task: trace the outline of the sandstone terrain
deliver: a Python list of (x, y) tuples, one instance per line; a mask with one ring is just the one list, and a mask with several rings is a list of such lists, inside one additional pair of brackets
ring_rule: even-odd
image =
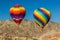
[(0, 20), (0, 40), (60, 40), (60, 23), (51, 22), (51, 21), (47, 24), (43, 30), (33, 21), (27, 20), (23, 20), (19, 26), (13, 21), (11, 20), (2, 20), (4, 21)]

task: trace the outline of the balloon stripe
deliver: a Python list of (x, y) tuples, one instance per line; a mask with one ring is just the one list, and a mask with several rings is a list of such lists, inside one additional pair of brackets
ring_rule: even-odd
[(20, 15), (16, 14), (18, 15), (14, 14), (11, 14), (12, 18), (22, 18), (26, 15), (24, 14), (18, 14)]
[(47, 15), (50, 17), (50, 11), (49, 11), (44, 8), (40, 8), (40, 10), (41, 10)]
[(25, 14), (25, 12), (26, 12), (24, 7), (21, 7), (17, 8), (13, 7), (10, 9), (10, 13), (16, 14), (20, 14), (21, 13)]
[[(48, 19), (50, 19), (49, 15), (47, 15), (44, 11), (44, 13)], [(41, 12), (43, 12), (42, 9)]]
[(34, 16), (36, 20), (42, 24), (43, 26), (44, 24), (45, 23), (40, 20), (35, 16)]
[(40, 15), (46, 20), (49, 21), (46, 19), (48, 19), (44, 13), (42, 12), (38, 12), (41, 10), (36, 10), (39, 14)]
[(25, 10), (25, 8), (23, 7), (19, 7), (17, 8), (13, 7), (9, 9), (12, 10), (22, 10), (20, 9)]
[(43, 21), (45, 20), (43, 20), (37, 16), (35, 15), (42, 23), (46, 24), (47, 23)]
[(39, 15), (35, 10), (34, 15), (44, 22), (46, 24), (45, 18), (42, 17), (44, 16)]
[(10, 14), (13, 16), (21, 16), (26, 14)]
[(43, 25), (35, 19), (34, 20), (39, 26), (43, 27)]
[(49, 15), (48, 15), (42, 11), (43, 10), (37, 9), (40, 10), (42, 13), (47, 19), (48, 21), (50, 19)]

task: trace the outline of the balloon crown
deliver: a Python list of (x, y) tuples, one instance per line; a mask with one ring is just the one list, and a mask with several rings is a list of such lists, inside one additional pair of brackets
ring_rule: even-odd
[(17, 4), (13, 6), (16, 8), (21, 7), (19, 6), (21, 5)]

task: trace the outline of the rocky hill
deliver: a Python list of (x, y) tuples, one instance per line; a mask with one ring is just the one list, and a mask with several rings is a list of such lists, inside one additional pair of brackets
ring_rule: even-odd
[[(4, 21), (0, 20), (0, 39), (3, 40), (1, 39), (5, 38), (5, 40), (13, 40), (11, 38), (23, 37), (34, 38), (38, 38), (34, 40), (36, 40), (41, 36), (44, 34), (53, 30), (57, 32), (59, 32), (60, 30), (60, 24), (59, 23), (51, 22), (48, 23), (43, 30), (33, 21), (27, 20), (23, 20), (19, 26), (13, 21), (11, 20), (6, 20)], [(18, 40), (18, 39), (17, 38), (17, 40)], [(26, 40), (27, 40), (27, 39), (26, 38)]]

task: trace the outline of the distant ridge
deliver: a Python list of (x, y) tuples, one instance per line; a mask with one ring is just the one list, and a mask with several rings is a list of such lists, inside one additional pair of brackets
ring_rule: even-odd
[(58, 31), (60, 30), (60, 24), (58, 23), (53, 22), (49, 22), (45, 27), (43, 31), (43, 33), (40, 27), (33, 21), (27, 20), (23, 20), (20, 25), (18, 28), (18, 26), (15, 22), (11, 20), (7, 20), (3, 21), (1, 19), (0, 24), (0, 35), (6, 35), (4, 36), (8, 35), (13, 36), (11, 35), (16, 36), (26, 36), (34, 38), (32, 37), (38, 37), (46, 32), (53, 30)]

